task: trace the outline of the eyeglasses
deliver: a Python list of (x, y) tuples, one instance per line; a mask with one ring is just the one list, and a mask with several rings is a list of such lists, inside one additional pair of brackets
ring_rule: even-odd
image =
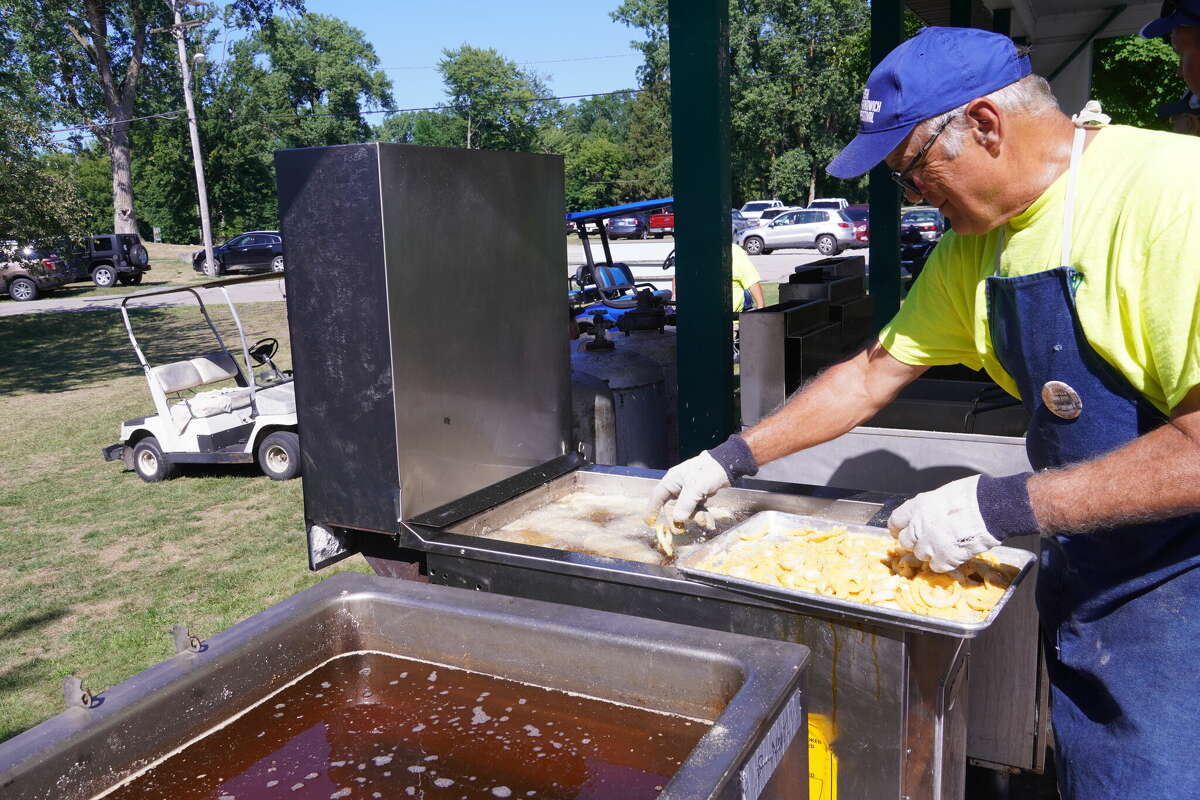
[(908, 175), (919, 166), (922, 160), (936, 140), (957, 115), (952, 115), (941, 123), (932, 136), (928, 139), (903, 170), (898, 171), (892, 170), (889, 177), (907, 193), (911, 193), (922, 197), (923, 192)]

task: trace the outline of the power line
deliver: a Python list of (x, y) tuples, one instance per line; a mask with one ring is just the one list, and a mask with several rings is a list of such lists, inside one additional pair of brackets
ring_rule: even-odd
[[(577, 62), (637, 57), (641, 57), (642, 53), (625, 53), (620, 54), (554, 59), (518, 62), (513, 62), (520, 66), (526, 66), (542, 64)], [(426, 65), (418, 66), (380, 67), (385, 71), (432, 70), (440, 69), (440, 65)]]

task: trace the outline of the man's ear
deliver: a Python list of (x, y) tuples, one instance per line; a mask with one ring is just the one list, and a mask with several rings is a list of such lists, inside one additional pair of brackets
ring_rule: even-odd
[(978, 98), (967, 105), (964, 111), (974, 141), (985, 149), (994, 157), (999, 155), (1004, 132), (1004, 119), (1002, 110), (993, 102), (986, 98)]

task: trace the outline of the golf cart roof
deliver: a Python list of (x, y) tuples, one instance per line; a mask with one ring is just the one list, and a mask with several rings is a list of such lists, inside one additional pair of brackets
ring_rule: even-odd
[(597, 220), (629, 213), (651, 210), (673, 205), (673, 196), (654, 200), (649, 200), (585, 211), (574, 212), (566, 214), (566, 220), (576, 222)]

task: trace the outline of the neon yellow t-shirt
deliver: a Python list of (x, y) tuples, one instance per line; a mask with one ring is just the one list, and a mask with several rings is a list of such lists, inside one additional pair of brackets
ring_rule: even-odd
[(732, 249), (731, 269), (732, 279), (732, 299), (734, 312), (740, 312), (744, 309), (745, 297), (744, 292), (756, 283), (760, 282), (761, 278), (755, 267), (747, 254), (741, 247), (734, 245)]
[[(1084, 153), (1080, 166), (1070, 265), (1084, 276), (1075, 296), (1082, 330), (1093, 348), (1162, 412), (1169, 413), (1200, 381), (1200, 138), (1114, 125), (1099, 132)], [(916, 365), (962, 364), (984, 370), (1006, 390), (1019, 397), (1015, 383), (998, 362), (989, 335), (984, 279), (992, 273), (999, 230), (982, 235), (946, 234), (938, 244), (899, 312), (880, 333), (880, 342), (897, 360)], [(1010, 276), (1029, 274), (1059, 267), (1067, 175), (1063, 174), (1026, 211), (1006, 223), (1000, 274)]]

